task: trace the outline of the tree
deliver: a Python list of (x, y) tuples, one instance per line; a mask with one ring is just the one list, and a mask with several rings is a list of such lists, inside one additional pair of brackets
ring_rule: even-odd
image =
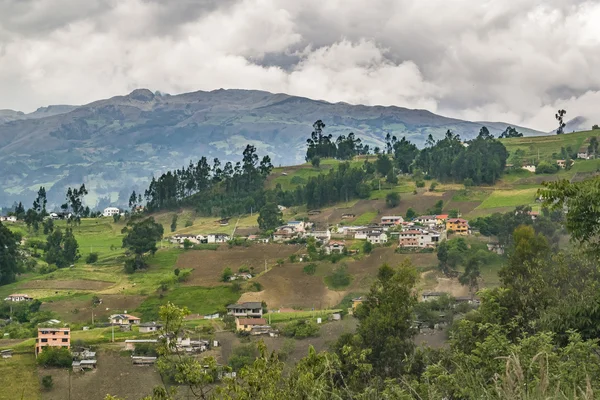
[(414, 290), (418, 277), (415, 270), (407, 259), (396, 270), (385, 264), (379, 268), (377, 278), (361, 306), (357, 308), (355, 314), (359, 322), (357, 329), (357, 334), (361, 339), (363, 348), (371, 350), (367, 358), (376, 373), (382, 378), (386, 377), (399, 376), (406, 371), (406, 360), (408, 355), (412, 354), (414, 346), (412, 338), (416, 332), (412, 326), (413, 314), (413, 307), (418, 302)]
[(135, 190), (133, 190), (133, 191), (129, 198), (128, 204), (130, 209), (132, 213), (134, 212), (138, 204), (138, 197), (136, 194)]
[(43, 226), (43, 232), (46, 236), (54, 231), (54, 221), (50, 218), (48, 218), (44, 221)]
[(598, 151), (599, 141), (598, 143), (598, 138), (595, 136), (594, 136), (590, 138), (590, 140), (588, 148), (588, 152), (591, 154), (596, 155)]
[(38, 191), (37, 196), (33, 203), (33, 209), (39, 214), (41, 219), (47, 215), (46, 209), (47, 201), (47, 197), (45, 187), (41, 186)]
[(134, 258), (128, 261), (129, 271), (145, 268), (146, 264), (143, 257), (149, 252), (152, 256), (157, 252), (156, 242), (162, 239), (164, 231), (163, 226), (155, 222), (154, 218), (150, 217), (138, 222), (131, 221), (123, 228), (122, 233), (125, 235), (122, 240), (122, 247), (126, 248), (134, 254)]
[(173, 214), (170, 227), (171, 232), (175, 232), (175, 231), (177, 228), (177, 222), (178, 216), (177, 214)]
[(259, 214), (258, 220), (259, 228), (264, 231), (274, 229), (278, 227), (281, 223), (282, 213), (276, 204), (271, 202), (266, 204), (260, 209)]
[(592, 130), (596, 130), (600, 129), (600, 126), (598, 124), (595, 124), (592, 126)]
[(22, 260), (22, 253), (20, 252), (19, 245), (21, 239), (20, 235), (12, 232), (1, 223), (0, 224), (0, 285), (11, 283), (15, 281), (17, 273), (19, 273)]
[(226, 267), (223, 271), (223, 272), (221, 276), (221, 280), (224, 282), (229, 282), (231, 277), (233, 276), (233, 273), (230, 267)]
[(318, 168), (320, 167), (320, 163), (321, 161), (320, 157), (316, 156), (315, 156), (311, 158), (311, 163), (313, 167)]
[(85, 261), (88, 264), (93, 264), (97, 262), (98, 260), (98, 253), (96, 253), (92, 252), (87, 255)]
[(562, 134), (564, 133), (564, 129), (566, 125), (563, 121), (563, 119), (566, 114), (566, 110), (562, 109), (559, 109), (555, 115), (555, 118), (558, 122), (559, 127), (558, 125), (557, 131), (556, 129), (557, 134)]
[(369, 254), (372, 252), (373, 246), (371, 242), (367, 241), (365, 241), (363, 245), (363, 251), (365, 254)]
[(389, 172), (393, 169), (393, 165), (391, 161), (387, 155), (378, 155), (376, 160), (375, 163), (376, 171), (382, 176), (387, 176)]
[(419, 152), (416, 146), (404, 137), (399, 141), (398, 141), (393, 145), (394, 159), (397, 168), (403, 173), (409, 173), (412, 165)]
[(392, 208), (397, 207), (400, 202), (400, 195), (396, 192), (391, 192), (386, 195), (386, 203), (387, 207)]
[(80, 219), (84, 211), (83, 202), (83, 197), (88, 194), (85, 184), (81, 184), (80, 188), (73, 188), (69, 187), (66, 194), (66, 203), (61, 206), (65, 211), (71, 210), (72, 217), (68, 221), (73, 222), (80, 223)]
[(499, 137), (500, 139), (505, 138), (510, 138), (523, 137), (523, 134), (518, 132), (515, 128), (508, 126), (505, 130)]
[(75, 263), (80, 257), (78, 247), (78, 243), (74, 236), (71, 228), (67, 228), (64, 233), (58, 228), (47, 236), (45, 248), (45, 261), (49, 264), (54, 264), (59, 268), (65, 268)]
[(386, 177), (386, 182), (394, 185), (398, 183), (398, 179), (392, 168), (387, 174)]
[(39, 366), (48, 367), (71, 368), (72, 364), (72, 357), (70, 351), (66, 348), (50, 346), (46, 346), (38, 355), (36, 360)]
[(405, 216), (407, 221), (408, 219), (409, 221), (413, 219), (417, 216), (417, 213), (412, 208), (408, 208)]
[(479, 279), (481, 275), (480, 269), (480, 265), (482, 261), (480, 257), (473, 255), (468, 259), (466, 263), (464, 272), (459, 276), (459, 282), (463, 285), (468, 286), (472, 296), (476, 292), (479, 286)]
[(184, 239), (183, 243), (183, 247), (186, 251), (187, 250), (193, 247), (193, 243), (189, 240), (188, 239)]

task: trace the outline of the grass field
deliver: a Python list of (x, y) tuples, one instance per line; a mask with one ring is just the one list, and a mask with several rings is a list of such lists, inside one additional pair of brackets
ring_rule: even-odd
[(14, 354), (12, 358), (0, 360), (0, 394), (0, 399), (5, 400), (32, 400), (41, 399), (40, 385), (38, 379), (35, 357), (33, 354)]
[(137, 311), (143, 320), (152, 320), (157, 319), (159, 306), (171, 302), (178, 306), (187, 306), (192, 313), (207, 314), (219, 311), (223, 311), (228, 304), (236, 303), (241, 294), (233, 291), (229, 285), (209, 288), (199, 287), (179, 287), (168, 291), (161, 296), (155, 295), (148, 298), (138, 307)]
[(376, 212), (366, 212), (359, 216), (354, 220), (352, 222), (353, 224), (358, 226), (362, 225), (366, 225), (372, 222), (374, 218), (378, 217)]
[(505, 207), (513, 207), (521, 205), (528, 205), (534, 203), (536, 198), (537, 188), (530, 188), (526, 189), (506, 190), (494, 190), (476, 209), (481, 209)]
[(564, 135), (553, 135), (534, 137), (511, 138), (501, 140), (511, 155), (518, 149), (525, 151), (525, 157), (523, 157), (523, 161), (533, 162), (539, 160), (555, 161), (552, 156), (553, 153), (560, 153), (562, 147), (566, 147), (570, 146), (573, 151), (577, 152), (585, 140), (593, 136), (600, 136), (600, 130), (587, 131), (563, 134)]

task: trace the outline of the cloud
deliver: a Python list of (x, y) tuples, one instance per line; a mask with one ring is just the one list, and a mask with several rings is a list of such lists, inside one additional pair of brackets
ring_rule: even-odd
[(596, 105), (600, 96), (600, 74), (595, 70), (600, 61), (600, 1), (552, 0), (542, 3), (536, 0), (491, 1), (461, 0), (454, 1), (362, 0), (184, 0), (176, 1), (156, 0), (4, 0), (0, 7), (0, 107), (29, 111), (48, 104), (80, 104), (124, 93), (140, 86), (171, 93), (222, 88), (246, 88), (283, 92), (331, 101), (424, 108), (444, 115), (475, 120), (499, 120), (543, 130), (554, 129), (554, 109), (566, 107), (571, 117), (581, 115), (592, 121), (600, 121)]

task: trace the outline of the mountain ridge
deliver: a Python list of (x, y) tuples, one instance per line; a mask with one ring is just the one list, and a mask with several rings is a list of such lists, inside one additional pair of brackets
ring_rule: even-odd
[[(247, 143), (254, 144), (261, 155), (269, 155), (275, 165), (298, 163), (303, 160), (306, 139), (310, 134), (313, 122), (320, 118), (327, 126), (325, 132), (335, 136), (353, 132), (369, 145), (383, 147), (383, 139), (388, 132), (398, 137), (405, 136), (421, 148), (429, 134), (440, 139), (449, 128), (466, 139), (474, 138), (483, 124), (441, 116), (427, 110), (388, 106), (354, 105), (342, 102), (334, 103), (302, 97), (256, 90), (222, 89), (170, 95), (143, 89), (137, 89), (125, 95), (119, 95), (78, 106), (65, 105), (42, 107), (30, 114), (13, 111), (0, 112), (0, 167), (3, 172), (0, 176), (0, 205), (19, 199), (29, 202), (40, 185), (47, 187), (50, 202), (62, 203), (66, 187), (86, 183), (91, 193), (87, 202), (93, 205), (99, 200), (113, 202), (123, 201), (133, 189), (140, 190), (145, 187), (150, 177), (168, 169), (178, 168), (203, 156), (236, 161)], [(498, 122), (487, 127), (496, 137), (510, 124)], [(544, 133), (517, 126), (525, 135), (538, 135)]]

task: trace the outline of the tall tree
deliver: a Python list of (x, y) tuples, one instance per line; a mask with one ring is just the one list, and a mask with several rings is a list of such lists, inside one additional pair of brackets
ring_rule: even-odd
[(558, 122), (557, 134), (563, 134), (564, 132), (564, 128), (566, 127), (566, 123), (564, 123), (563, 119), (566, 114), (566, 110), (562, 109), (559, 109), (555, 115), (555, 118)]
[(20, 266), (22, 262), (22, 254), (19, 248), (19, 243), (21, 239), (20, 235), (12, 232), (1, 223), (0, 224), (0, 285), (11, 283), (15, 281), (16, 277), (20, 270)]
[(266, 204), (261, 208), (259, 213), (258, 220), (259, 228), (265, 231), (274, 229), (278, 227), (281, 223), (282, 213), (276, 204), (271, 202)]
[(122, 247), (128, 249), (134, 254), (134, 258), (127, 261), (126, 266), (129, 272), (146, 267), (144, 256), (148, 253), (154, 255), (158, 249), (156, 246), (157, 241), (161, 240), (164, 232), (163, 226), (155, 222), (154, 218), (151, 217), (138, 222), (134, 222), (130, 221), (125, 228), (121, 232), (125, 235), (122, 240)]

